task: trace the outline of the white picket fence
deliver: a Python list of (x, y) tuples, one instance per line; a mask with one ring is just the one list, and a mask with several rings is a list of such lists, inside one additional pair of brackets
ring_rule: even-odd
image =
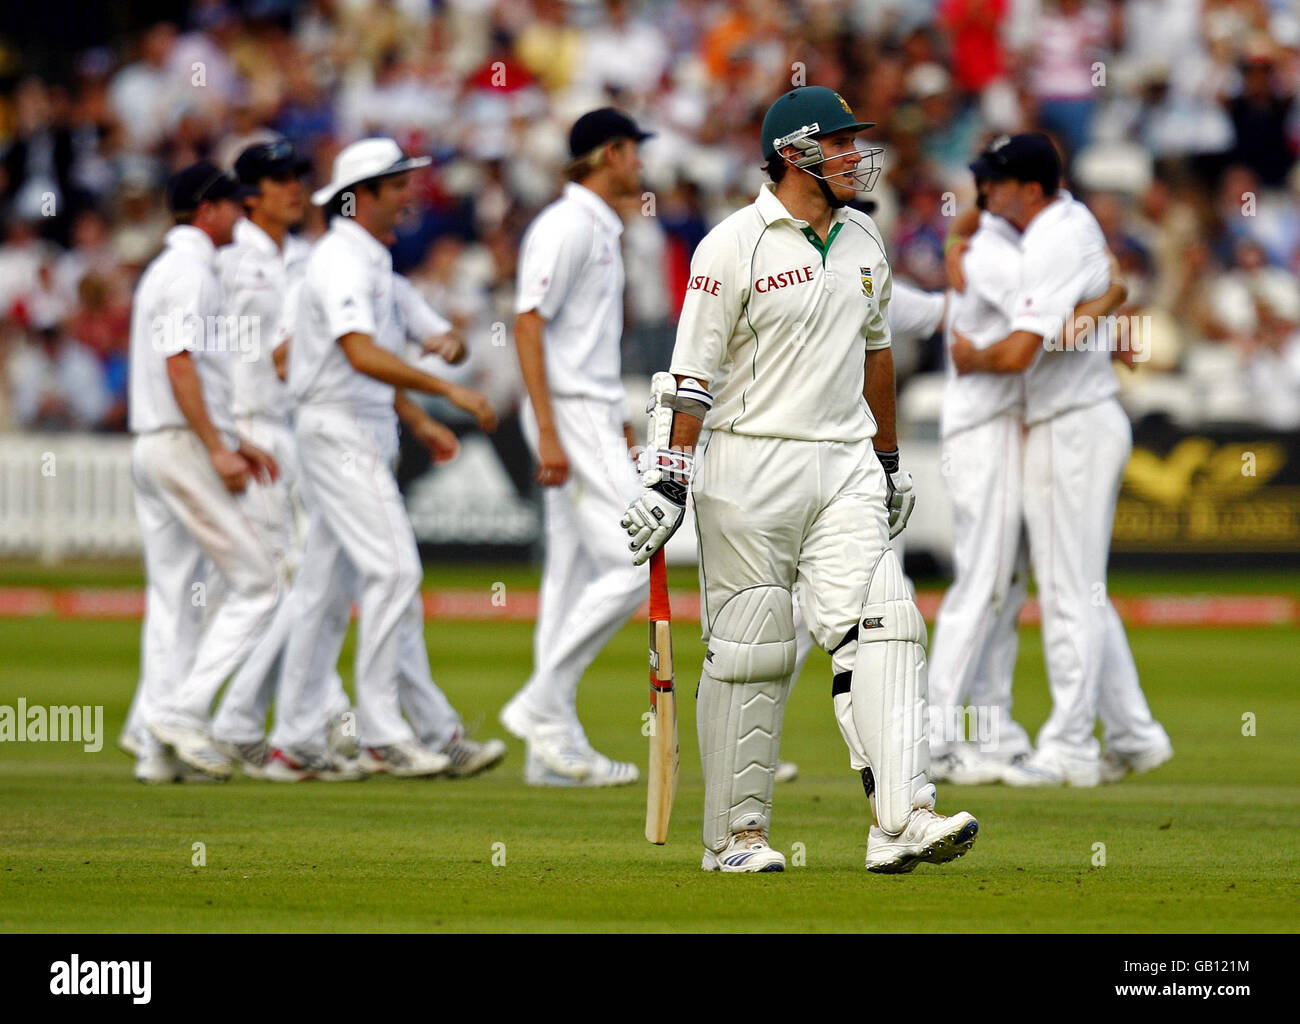
[(66, 558), (128, 556), (140, 552), (140, 537), (135, 514), (130, 464), (131, 444), (129, 437), (82, 434), (32, 435), (0, 433), (0, 557), (38, 557), (51, 562)]

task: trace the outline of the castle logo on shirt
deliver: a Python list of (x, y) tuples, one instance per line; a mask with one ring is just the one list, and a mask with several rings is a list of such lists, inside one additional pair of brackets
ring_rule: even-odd
[(871, 268), (867, 267), (860, 267), (861, 280), (864, 294), (869, 297), (873, 297), (873, 285)]
[(760, 277), (754, 281), (754, 291), (760, 294), (798, 284), (810, 282), (813, 278), (813, 267), (805, 266), (785, 271), (774, 275), (768, 275)]

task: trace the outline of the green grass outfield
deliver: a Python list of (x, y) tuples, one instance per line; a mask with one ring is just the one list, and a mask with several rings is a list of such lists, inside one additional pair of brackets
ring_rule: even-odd
[[(800, 842), (805, 862), (778, 875), (718, 876), (699, 871), (698, 820), (702, 797), (694, 728), (694, 682), (702, 653), (693, 625), (680, 625), (676, 641), (682, 716), (682, 776), (670, 841), (660, 849), (643, 840), (644, 785), (616, 790), (534, 790), (522, 786), (519, 743), (499, 771), (464, 782), (396, 781), (280, 786), (237, 779), (223, 786), (144, 787), (130, 780), (130, 762), (112, 747), (136, 678), (139, 626), (131, 621), (0, 620), (0, 704), (104, 704), (106, 744), (98, 754), (71, 744), (0, 744), (0, 931), (566, 931), (570, 930), (987, 931), (1295, 931), (1300, 920), (1300, 828), (1298, 630), (1282, 629), (1137, 630), (1130, 637), (1153, 708), (1174, 739), (1178, 757), (1156, 773), (1091, 791), (940, 787), (940, 810), (969, 809), (983, 826), (973, 852), (954, 864), (893, 877), (869, 875), (861, 868), (869, 813), (831, 714), (827, 658), (817, 652), (788, 709), (784, 755), (800, 763), (801, 777), (778, 790), (772, 841), (789, 855)], [(527, 624), (427, 624), (435, 675), (468, 720), (484, 717), (484, 735), (502, 735), (494, 714), (529, 671), (531, 631)], [(645, 764), (645, 741), (638, 730), (646, 702), (644, 628), (625, 628), (588, 673), (579, 706), (592, 740), (602, 751)], [(1034, 731), (1046, 716), (1046, 689), (1038, 632), (1025, 630), (1016, 687), (1018, 717)], [(1149, 587), (1130, 576), (1116, 591), (1270, 591), (1287, 585), (1259, 578), (1155, 577)], [(128, 585), (132, 578), (75, 570), (43, 575), (34, 568), (10, 584)], [(428, 585), (469, 586), (484, 570), (437, 571)], [(206, 867), (191, 866), (194, 843), (205, 845)], [(1242, 736), (1243, 714), (1255, 715), (1256, 736)], [(1105, 866), (1094, 866), (1097, 843), (1104, 844)], [(509, 582), (524, 585), (537, 576), (518, 572)]]

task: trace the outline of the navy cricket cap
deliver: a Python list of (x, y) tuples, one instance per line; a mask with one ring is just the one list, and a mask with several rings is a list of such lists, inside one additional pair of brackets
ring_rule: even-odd
[(166, 198), (168, 209), (174, 213), (195, 211), (202, 202), (241, 198), (257, 191), (243, 185), (231, 175), (209, 161), (203, 160), (180, 170), (169, 178), (166, 188)]
[(1053, 195), (1058, 189), (1062, 173), (1061, 159), (1051, 140), (1043, 133), (1025, 133), (996, 139), (970, 167), (977, 176), (983, 175), (991, 180), (1015, 180), (1021, 182), (1038, 182), (1046, 195)]
[(574, 159), (584, 156), (605, 143), (615, 139), (628, 138), (639, 143), (655, 134), (641, 131), (632, 119), (612, 107), (605, 107), (586, 113), (574, 123), (569, 136), (570, 157)]
[(310, 161), (300, 156), (291, 142), (285, 138), (272, 141), (254, 144), (243, 150), (234, 162), (234, 172), (239, 181), (247, 186), (258, 188), (262, 179), (267, 178), (283, 180), (304, 175), (311, 169)]

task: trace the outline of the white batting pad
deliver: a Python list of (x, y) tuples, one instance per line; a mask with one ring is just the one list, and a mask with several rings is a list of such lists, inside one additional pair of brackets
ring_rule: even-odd
[(712, 622), (709, 648), (697, 695), (697, 724), (705, 784), (704, 845), (715, 852), (722, 850), (733, 832), (752, 828), (766, 831), (770, 824), (774, 774), (796, 647), (790, 591), (773, 585), (742, 590), (727, 601)]
[(925, 718), (926, 676), (925, 644), (927, 636), (924, 621), (910, 594), (898, 557), (887, 547), (873, 568), (858, 626), (858, 644), (851, 685), (852, 719), (875, 780), (874, 808), (878, 826), (889, 834), (901, 833), (913, 808), (933, 804), (933, 788), (928, 783), (929, 749)]

